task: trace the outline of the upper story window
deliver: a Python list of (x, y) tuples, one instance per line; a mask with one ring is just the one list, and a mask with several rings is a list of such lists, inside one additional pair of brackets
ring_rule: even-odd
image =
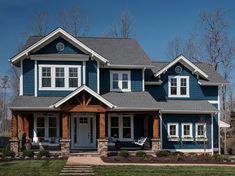
[(52, 66), (46, 65), (39, 65), (39, 90), (73, 90), (81, 85), (81, 73), (81, 66), (67, 65), (61, 66), (63, 65), (50, 65)]
[(169, 76), (168, 79), (168, 96), (171, 97), (189, 97), (189, 76)]
[(131, 84), (130, 75), (130, 71), (110, 71), (110, 90), (113, 91), (120, 91), (122, 92), (131, 91)]

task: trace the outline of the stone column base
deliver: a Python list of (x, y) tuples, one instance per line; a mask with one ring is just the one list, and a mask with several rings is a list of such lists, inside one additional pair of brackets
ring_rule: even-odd
[(108, 140), (106, 139), (99, 139), (97, 140), (98, 142), (98, 152), (100, 155), (101, 156), (107, 156), (108, 148)]
[(16, 156), (20, 155), (19, 154), (19, 141), (16, 137), (16, 139), (13, 139), (9, 140), (10, 144), (10, 150), (14, 152), (15, 152)]
[(60, 139), (61, 145), (61, 155), (65, 157), (69, 156), (70, 152), (70, 139), (62, 139), (61, 141)]
[(155, 152), (160, 150), (160, 139), (153, 139), (151, 140), (152, 142), (152, 151), (154, 151)]

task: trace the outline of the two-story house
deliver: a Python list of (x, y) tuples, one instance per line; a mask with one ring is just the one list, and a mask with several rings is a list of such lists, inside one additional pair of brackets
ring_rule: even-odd
[(133, 141), (142, 137), (148, 137), (147, 144), (153, 151), (164, 150), (187, 152), (211, 152), (218, 151), (220, 147), (219, 131), (220, 118), (219, 114), (220, 104), (218, 93), (221, 87), (228, 82), (213, 70), (211, 66), (205, 63), (193, 63), (181, 55), (168, 63), (152, 62), (134, 39), (80, 37), (76, 38), (62, 29), (58, 28), (46, 36), (33, 36), (28, 39), (24, 50), (13, 57), (10, 62), (21, 69), (20, 80), (20, 95), (16, 98), (11, 106), (12, 114), (12, 130), (11, 149), (17, 152), (21, 150), (19, 141), (24, 133), (27, 142), (36, 148), (42, 148), (46, 146), (49, 150), (59, 149), (63, 155), (68, 155), (71, 151), (96, 150), (102, 155), (106, 155), (109, 148), (109, 140), (118, 141), (120, 148), (127, 148), (136, 147)]

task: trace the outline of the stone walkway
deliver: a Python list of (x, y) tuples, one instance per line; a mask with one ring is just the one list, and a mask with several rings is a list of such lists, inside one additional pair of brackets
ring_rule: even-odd
[(66, 165), (64, 167), (61, 171), (59, 175), (62, 176), (90, 176), (95, 175), (94, 171), (92, 167), (93, 166), (87, 165), (80, 165), (82, 164), (76, 165), (69, 165), (67, 162)]
[(235, 167), (235, 165), (223, 164), (196, 164), (198, 163), (193, 164), (169, 163), (106, 163), (102, 161), (100, 157), (83, 157), (71, 156), (67, 161), (67, 165), (108, 165), (132, 165), (149, 166), (217, 166), (224, 167), (226, 166), (231, 167)]

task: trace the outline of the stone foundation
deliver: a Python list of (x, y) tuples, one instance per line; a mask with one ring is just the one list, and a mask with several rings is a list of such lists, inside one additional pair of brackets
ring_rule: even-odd
[(69, 156), (70, 152), (70, 139), (63, 139), (59, 142), (61, 142), (61, 155), (67, 157), (65, 156)]
[(152, 139), (152, 151), (154, 151), (155, 152), (160, 150), (160, 139)]
[(101, 156), (107, 156), (108, 148), (108, 140), (106, 139), (99, 139), (97, 140), (98, 142), (98, 152), (100, 155)]
[(14, 151), (17, 157), (19, 154), (19, 140), (17, 139), (11, 139), (10, 141), (9, 139), (10, 145), (11, 152), (12, 151)]

